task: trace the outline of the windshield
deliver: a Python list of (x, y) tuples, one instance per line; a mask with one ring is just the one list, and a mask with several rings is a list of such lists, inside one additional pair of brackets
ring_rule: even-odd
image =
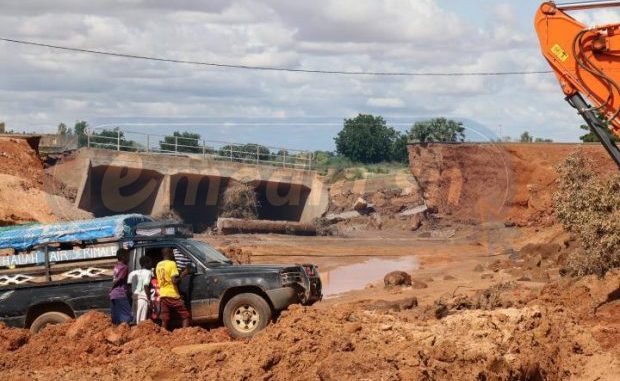
[(208, 244), (200, 241), (190, 240), (185, 240), (185, 242), (191, 251), (199, 260), (205, 264), (230, 264), (233, 262)]

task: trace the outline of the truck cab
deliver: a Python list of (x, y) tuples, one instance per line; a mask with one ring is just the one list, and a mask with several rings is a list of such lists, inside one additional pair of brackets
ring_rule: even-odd
[(147, 239), (136, 238), (129, 265), (131, 269), (139, 269), (141, 256), (149, 256), (152, 263), (157, 263), (161, 258), (161, 249), (170, 248), (179, 252), (191, 261), (187, 290), (184, 296), (190, 300), (189, 304), (193, 323), (205, 323), (222, 322), (235, 337), (248, 337), (265, 327), (276, 313), (293, 304), (311, 305), (322, 298), (321, 285), (317, 266), (309, 264), (288, 266), (284, 265), (244, 265), (236, 264), (206, 243), (181, 234), (152, 236)]

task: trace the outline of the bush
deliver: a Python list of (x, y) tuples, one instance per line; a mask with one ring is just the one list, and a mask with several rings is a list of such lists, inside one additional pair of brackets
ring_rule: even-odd
[(176, 131), (170, 136), (165, 136), (163, 141), (158, 142), (162, 151), (174, 152), (197, 153), (202, 153), (202, 148), (200, 139), (201, 137), (199, 134), (186, 131), (182, 132)]
[(244, 184), (237, 183), (228, 186), (223, 195), (222, 205), (220, 213), (220, 217), (226, 218), (257, 219), (258, 202), (255, 190), (251, 187)]
[(592, 274), (603, 276), (607, 271), (620, 266), (620, 174), (608, 179), (603, 179), (596, 175), (594, 164), (581, 153), (577, 152), (570, 155), (564, 163), (557, 168), (559, 176), (558, 183), (558, 189), (554, 196), (556, 214), (566, 230), (575, 234), (581, 242), (583, 250), (570, 254), (567, 264), (568, 270), (574, 275), (581, 276)]

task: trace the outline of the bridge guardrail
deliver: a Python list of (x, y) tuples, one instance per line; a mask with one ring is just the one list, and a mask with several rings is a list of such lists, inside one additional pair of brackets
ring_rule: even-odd
[(239, 162), (250, 164), (275, 166), (307, 170), (313, 170), (314, 152), (260, 145), (251, 143), (245, 144), (213, 140), (195, 139), (186, 137), (154, 134), (148, 134), (117, 129), (94, 128), (87, 132), (87, 146), (91, 148), (108, 149), (117, 151), (155, 153), (161, 154), (208, 158), (215, 160)]

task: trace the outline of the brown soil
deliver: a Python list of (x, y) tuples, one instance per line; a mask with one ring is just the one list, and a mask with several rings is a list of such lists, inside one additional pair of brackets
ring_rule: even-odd
[(18, 177), (29, 186), (43, 189), (44, 180), (43, 171), (43, 165), (36, 152), (30, 146), (26, 140), (0, 137), (0, 173), (13, 176)]
[[(604, 301), (618, 288), (620, 272), (615, 272), (600, 280), (592, 278), (554, 283), (537, 293), (529, 290), (519, 293), (519, 286), (503, 286), (481, 291), (479, 295), (496, 295), (503, 303), (489, 303), (462, 308), (462, 303), (444, 307), (444, 313), (437, 314), (441, 301), (426, 305), (399, 302), (400, 309), (376, 308), (381, 303), (353, 302), (322, 304), (311, 308), (294, 306), (282, 314), (277, 323), (250, 340), (232, 342), (223, 328), (207, 331), (200, 328), (183, 329), (169, 334), (150, 322), (132, 328), (125, 326), (113, 327), (104, 315), (91, 312), (71, 323), (46, 328), (42, 333), (31, 337), (23, 330), (0, 328), (0, 337), (5, 338), (0, 357), (0, 372), (10, 379), (149, 379), (205, 379), (342, 380), (371, 379), (400, 380), (418, 379), (557, 380), (569, 378), (582, 379), (594, 375), (610, 380), (619, 375), (620, 336), (618, 316), (620, 302), (616, 299), (600, 305), (595, 313), (591, 307)], [(607, 364), (603, 369), (587, 369), (593, 363)]]
[(91, 214), (77, 209), (72, 204), (70, 200), (66, 198), (67, 194), (65, 187), (60, 186), (58, 181), (44, 172), (42, 162), (36, 153), (24, 139), (0, 138), (0, 226), (31, 222), (52, 222), (62, 219), (69, 219), (91, 218)]
[(587, 156), (596, 162), (598, 168), (604, 175), (618, 170), (600, 145), (542, 144), (478, 144), (444, 145), (438, 144), (425, 147), (415, 145), (410, 147), (410, 160), (412, 172), (419, 182), (429, 206), (462, 221), (511, 221), (522, 226), (548, 226), (554, 223), (552, 203), (552, 195), (555, 189), (556, 167), (571, 153), (577, 150), (584, 151)]

